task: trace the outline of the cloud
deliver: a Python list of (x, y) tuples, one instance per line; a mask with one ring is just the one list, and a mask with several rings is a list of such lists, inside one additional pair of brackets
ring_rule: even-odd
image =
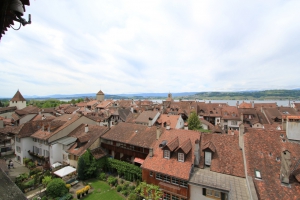
[(0, 54), (1, 96), (11, 97), (19, 87), (22, 94), (30, 95), (71, 94), (97, 92), (100, 88), (107, 94), (150, 92), (226, 91), (292, 88), (299, 88), (300, 26), (300, 1), (283, 1), (279, 0), (242, 2), (232, 0), (224, 2), (216, 1), (153, 1), (149, 2), (133, 1), (114, 1), (104, 2), (92, 1), (84, 2), (75, 0), (73, 1), (31, 1), (31, 5), (26, 8), (26, 16), (29, 12), (32, 16), (32, 24), (22, 28), (18, 31), (8, 30), (2, 39), (0, 46)]

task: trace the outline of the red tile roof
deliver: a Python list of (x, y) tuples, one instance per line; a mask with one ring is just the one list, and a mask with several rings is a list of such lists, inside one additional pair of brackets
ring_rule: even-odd
[(158, 120), (159, 123), (162, 124), (169, 122), (170, 128), (175, 129), (180, 116), (181, 115), (175, 115), (161, 114)]
[(18, 90), (10, 101), (27, 101), (25, 99), (22, 95), (19, 90)]
[(97, 94), (98, 95), (104, 95), (104, 94), (101, 89)]
[(95, 125), (88, 125), (88, 132), (85, 132), (85, 124), (81, 124), (81, 125), (71, 132), (68, 136), (71, 137), (76, 137), (77, 139), (76, 143), (75, 143), (69, 148), (68, 153), (79, 156), (81, 156), (98, 138), (99, 140), (100, 136), (104, 134), (108, 129), (107, 127)]
[(212, 150), (215, 149), (215, 151), (212, 155), (210, 170), (216, 172), (232, 175), (234, 176), (245, 177), (244, 168), (243, 157), (242, 152), (239, 147), (239, 140), (238, 135), (216, 134), (212, 134), (202, 133), (201, 144), (201, 152), (200, 165), (202, 169), (204, 166), (204, 149), (209, 148)]
[(141, 147), (150, 148), (156, 140), (156, 131), (157, 127), (154, 126), (150, 127), (143, 125), (120, 122), (117, 125), (112, 127), (107, 133), (100, 137), (105, 139), (119, 142), (133, 145)]
[[(252, 176), (253, 178), (256, 190), (260, 199), (300, 199), (300, 185), (294, 177), (295, 174), (290, 176), (290, 185), (289, 187), (282, 185), (279, 178), (281, 166), (281, 161), (276, 161), (277, 156), (281, 159), (281, 152), (287, 150), (290, 152), (291, 160), (291, 170), (293, 169), (296, 163), (300, 158), (300, 144), (296, 142), (290, 142), (286, 137), (285, 131), (280, 131), (261, 129), (248, 129), (244, 137), (245, 152), (247, 165), (247, 170), (248, 176)], [(261, 174), (262, 180), (255, 179), (255, 170), (259, 170)], [(284, 143), (282, 139), (286, 139)]]
[(173, 152), (171, 155), (170, 159), (163, 158), (163, 150), (159, 146), (164, 140), (171, 141), (178, 137), (179, 142), (179, 146), (183, 145), (189, 138), (193, 146), (196, 140), (200, 140), (200, 132), (188, 130), (176, 129), (171, 130), (167, 130), (163, 132), (159, 140), (158, 139), (153, 148), (153, 157), (147, 156), (142, 166), (142, 168), (153, 171), (165, 174), (176, 177), (181, 179), (188, 180), (191, 168), (194, 161), (194, 146), (192, 148), (187, 155), (184, 162), (179, 162), (177, 159), (177, 154)]

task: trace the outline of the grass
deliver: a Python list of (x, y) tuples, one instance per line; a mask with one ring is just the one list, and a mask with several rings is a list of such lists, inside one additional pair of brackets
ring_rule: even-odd
[(94, 179), (95, 180), (90, 180), (88, 181), (94, 189), (94, 191), (87, 196), (82, 199), (87, 200), (97, 200), (99, 199), (104, 200), (124, 200), (124, 198), (117, 193), (116, 189), (111, 189), (109, 185), (105, 182)]

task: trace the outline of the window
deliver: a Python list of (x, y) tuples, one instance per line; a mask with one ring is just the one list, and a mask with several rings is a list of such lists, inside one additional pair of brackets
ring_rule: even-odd
[(167, 182), (171, 182), (171, 180), (170, 176), (165, 175), (167, 176), (164, 177), (164, 181)]
[(226, 193), (222, 193), (219, 191), (214, 190), (206, 188), (203, 188), (202, 193), (203, 195), (213, 199), (222, 199), (226, 200), (228, 199), (228, 195)]
[(164, 158), (165, 158), (169, 159), (170, 157), (170, 151), (168, 150), (164, 150)]
[(163, 196), (163, 200), (170, 200), (171, 199), (171, 195), (168, 193), (164, 192)]
[(237, 121), (231, 121), (231, 125), (237, 125)]
[(187, 181), (181, 180), (179, 181), (180, 185), (180, 186), (184, 187), (188, 187), (188, 185)]
[(156, 173), (156, 179), (161, 180), (162, 180), (162, 177), (160, 173)]
[(16, 141), (19, 142), (21, 141), (21, 139), (17, 137), (16, 136)]
[(224, 122), (228, 122), (228, 120), (226, 119), (224, 119)]
[(172, 195), (172, 200), (180, 200), (178, 196), (176, 196)]
[(179, 180), (176, 178), (172, 177), (171, 183), (177, 185), (179, 185)]
[(183, 162), (184, 162), (184, 154), (182, 153), (178, 153), (178, 161)]
[(153, 177), (153, 173), (154, 172), (150, 171), (150, 176)]
[(18, 146), (16, 146), (17, 152), (21, 153), (19, 152), (21, 152), (21, 148)]
[(261, 176), (261, 174), (259, 170), (255, 170), (255, 177), (259, 179), (263, 178)]
[(33, 141), (36, 142), (38, 140), (35, 138), (33, 138)]

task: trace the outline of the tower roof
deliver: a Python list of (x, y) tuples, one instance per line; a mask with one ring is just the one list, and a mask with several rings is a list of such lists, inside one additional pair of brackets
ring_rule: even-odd
[(19, 90), (18, 90), (11, 100), (9, 101), (26, 101), (24, 97), (22, 95)]
[(104, 95), (104, 94), (101, 89), (97, 94), (98, 95)]

